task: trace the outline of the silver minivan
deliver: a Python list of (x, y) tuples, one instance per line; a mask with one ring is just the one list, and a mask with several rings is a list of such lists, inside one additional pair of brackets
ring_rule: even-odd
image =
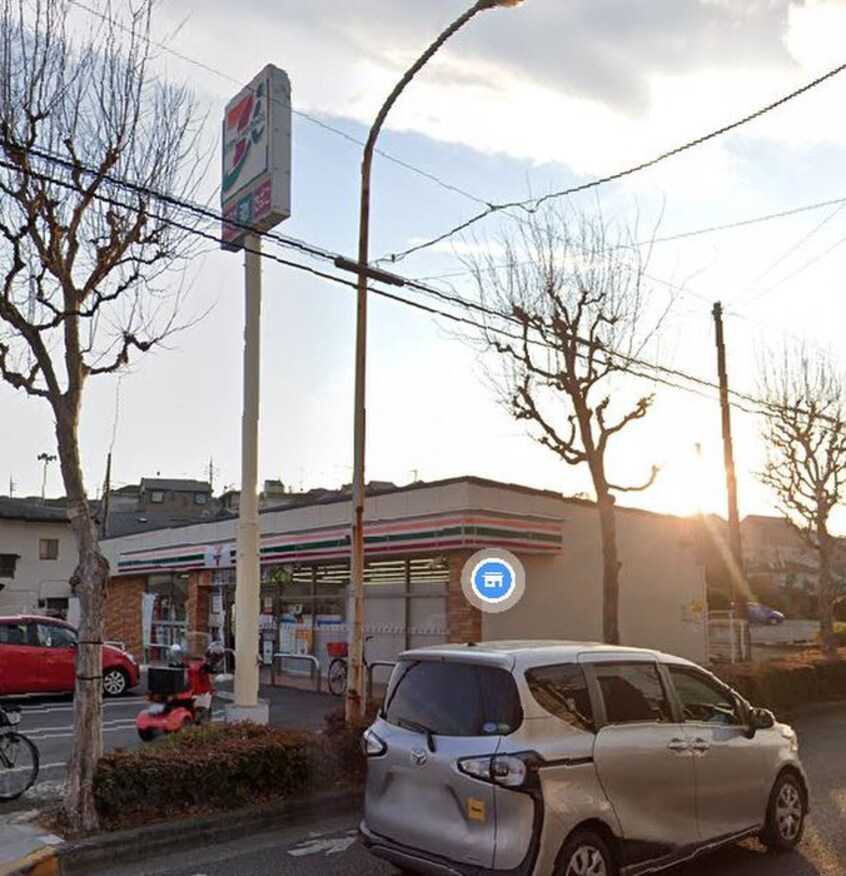
[(506, 641), (424, 648), (403, 652), (393, 672), (379, 716), (363, 736), (368, 765), (364, 815), (359, 835), (373, 853), (393, 863), (404, 873), (437, 876), (632, 876), (657, 870), (723, 845), (756, 835), (772, 851), (790, 851), (800, 840), (808, 805), (807, 781), (798, 757), (796, 733), (766, 710), (754, 708), (712, 674), (684, 659), (649, 650), (572, 642)]

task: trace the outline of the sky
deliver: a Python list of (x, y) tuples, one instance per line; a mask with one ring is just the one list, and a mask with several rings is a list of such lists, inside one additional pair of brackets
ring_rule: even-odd
[[(466, 257), (497, 251), (499, 237), (516, 226), (500, 213), (462, 234), (393, 263), (387, 258), (436, 237), (493, 203), (520, 201), (580, 185), (640, 164), (762, 108), (845, 61), (846, 4), (840, 0), (526, 0), (519, 7), (482, 12), (446, 44), (408, 87), (386, 120), (374, 167), (371, 224), (371, 259), (405, 277), (420, 278), (451, 294), (473, 295)], [(846, 246), (846, 73), (841, 73), (750, 123), (650, 167), (557, 203), (628, 225), (638, 240), (653, 241), (645, 278), (657, 299), (673, 304), (647, 350), (650, 361), (713, 383), (717, 380), (712, 303), (723, 302), (730, 386), (755, 396), (767, 352), (799, 339), (842, 356), (842, 283)], [(225, 104), (268, 62), (285, 69), (293, 85), (292, 215), (275, 231), (352, 259), (357, 248), (360, 146), (382, 102), (409, 64), (467, 4), (453, 0), (244, 0), (236, 6), (215, 0), (159, 0), (153, 25), (157, 74), (192, 87), (205, 123), (209, 168), (197, 197), (217, 207), (220, 122)], [(213, 479), (215, 491), (239, 486), (243, 310), (243, 255), (204, 245), (188, 267), (190, 313), (209, 312), (200, 322), (135, 362), (125, 374), (89, 381), (80, 429), (86, 485), (92, 497), (102, 491), (107, 453), (111, 450), (113, 487), (153, 477)], [(566, 466), (502, 408), (489, 376), (497, 368), (446, 319), (371, 295), (368, 336), (366, 478), (398, 483), (472, 475), (562, 492), (592, 495), (587, 471)], [(273, 261), (276, 256), (338, 274), (337, 270), (266, 240), (263, 279), (259, 477), (300, 489), (351, 482), (355, 311), (353, 290)], [(657, 464), (662, 472), (649, 492), (623, 496), (621, 503), (674, 513), (726, 512), (719, 409), (714, 392), (632, 378), (614, 386), (616, 400), (655, 392), (653, 410), (612, 444), (609, 460), (613, 480), (637, 483)], [(53, 426), (46, 404), (0, 385), (0, 494), (39, 495), (45, 470), (38, 453), (55, 453)], [(735, 407), (733, 421), (741, 514), (775, 512), (774, 500), (755, 478), (765, 462), (758, 417)], [(72, 1), (70, 8), (76, 28), (95, 24), (98, 0)], [(57, 466), (46, 466), (46, 495), (63, 493)], [(406, 289), (393, 291), (431, 306), (438, 303)], [(846, 533), (846, 515), (837, 512), (835, 530)]]

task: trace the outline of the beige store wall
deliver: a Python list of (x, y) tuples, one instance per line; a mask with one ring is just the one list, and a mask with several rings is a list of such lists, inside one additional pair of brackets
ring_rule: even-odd
[[(620, 508), (617, 518), (619, 556), (622, 564), (620, 580), (620, 627), (622, 643), (634, 646), (656, 648), (701, 662), (707, 659), (704, 568), (697, 563), (684, 520)], [(483, 615), (483, 635), (485, 639), (510, 638), (546, 638), (600, 641), (602, 637), (602, 558), (598, 520), (594, 506), (560, 500), (559, 508), (563, 518), (563, 551), (555, 557), (523, 556), (527, 580), (526, 593), (519, 604), (504, 613)]]

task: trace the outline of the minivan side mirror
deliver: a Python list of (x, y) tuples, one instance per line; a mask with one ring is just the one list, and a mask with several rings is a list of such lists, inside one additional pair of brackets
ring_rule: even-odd
[(749, 738), (753, 738), (757, 730), (771, 729), (775, 723), (775, 715), (769, 710), (761, 708), (754, 708), (750, 710), (748, 718), (749, 728), (747, 734)]

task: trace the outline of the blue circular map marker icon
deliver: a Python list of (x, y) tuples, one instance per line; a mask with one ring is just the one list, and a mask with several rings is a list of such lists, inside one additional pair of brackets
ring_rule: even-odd
[(498, 612), (506, 610), (516, 604), (523, 595), (525, 588), (525, 574), (522, 564), (511, 552), (501, 549), (484, 549), (473, 554), (465, 563), (462, 575), (462, 589), (469, 602), (480, 610), (488, 612)]
[(503, 559), (495, 558), (481, 560), (474, 568), (471, 577), (472, 587), (476, 595), (484, 601), (495, 604), (504, 601), (513, 591), (516, 579), (513, 567)]

